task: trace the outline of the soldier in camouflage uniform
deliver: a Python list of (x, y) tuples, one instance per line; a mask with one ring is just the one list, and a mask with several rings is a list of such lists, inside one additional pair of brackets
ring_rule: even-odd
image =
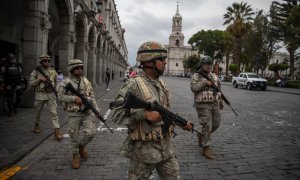
[[(220, 109), (223, 110), (223, 101), (220, 93), (215, 92), (212, 87), (212, 82), (208, 80), (198, 73), (195, 73), (191, 79), (191, 89), (194, 94), (194, 107), (196, 108), (200, 125), (202, 125), (202, 134), (197, 134), (198, 138), (199, 146), (204, 148), (202, 152), (205, 157), (209, 159), (213, 159), (214, 157), (211, 148), (210, 149), (211, 143), (211, 134), (219, 128), (220, 124)], [(215, 74), (211, 73), (212, 59), (208, 56), (203, 56), (200, 61), (200, 66), (197, 72), (201, 71), (214, 81), (214, 82), (221, 90), (221, 84), (219, 78)]]
[[(84, 147), (92, 140), (96, 133), (96, 127), (91, 115), (91, 110), (84, 112), (81, 111), (85, 108), (82, 101), (79, 97), (72, 94), (64, 88), (69, 83), (80, 93), (86, 96), (92, 103), (95, 108), (99, 111), (99, 109), (94, 96), (93, 89), (91, 84), (86, 77), (83, 76), (83, 63), (80, 59), (75, 59), (68, 62), (68, 70), (70, 73), (70, 77), (63, 80), (58, 89), (58, 94), (59, 100), (66, 104), (64, 110), (68, 112), (68, 117), (69, 133), (71, 140), (71, 144), (73, 156), (72, 165), (73, 169), (78, 169), (80, 166), (80, 157), (85, 160), (89, 157)], [(83, 129), (83, 135), (80, 139), (79, 135), (80, 125)]]
[[(29, 81), (30, 86), (34, 87), (35, 93), (35, 101), (34, 105), (36, 109), (36, 117), (35, 119), (33, 132), (36, 133), (40, 133), (40, 118), (42, 110), (44, 106), (46, 103), (48, 107), (51, 115), (51, 119), (54, 130), (55, 128), (54, 134), (55, 138), (59, 141), (62, 139), (62, 135), (60, 131), (60, 127), (57, 112), (57, 107), (56, 98), (55, 94), (49, 86), (47, 81), (45, 77), (35, 69), (31, 74), (30, 77), (30, 83)], [(41, 55), (39, 58), (39, 62), (41, 66), (42, 71), (48, 76), (51, 82), (54, 87), (56, 86), (56, 78), (57, 74), (55, 70), (51, 67), (50, 66), (50, 56), (45, 54), (46, 55)]]
[[(172, 136), (174, 125), (171, 126), (168, 133), (162, 134), (162, 130), (161, 127), (163, 123), (161, 116), (157, 111), (150, 111), (143, 109), (138, 109), (124, 110), (120, 105), (116, 105), (113, 109), (114, 111), (112, 119), (115, 123), (125, 125), (128, 127), (128, 135), (121, 148), (124, 155), (130, 159), (130, 168), (128, 174), (129, 179), (148, 179), (151, 175), (153, 170), (156, 169), (161, 179), (179, 179), (179, 167), (175, 155), (174, 148), (170, 141), (170, 137)], [(132, 92), (141, 98), (149, 102), (157, 101), (161, 105), (169, 109), (170, 94), (165, 83), (159, 76), (163, 74), (166, 63), (167, 51), (159, 42), (146, 42), (141, 45), (138, 51), (136, 60), (140, 63), (140, 66), (143, 70), (140, 75), (129, 79), (127, 83), (122, 87), (115, 101), (123, 101), (127, 90)], [(190, 131), (192, 127), (190, 122), (188, 122), (187, 126), (182, 128)]]

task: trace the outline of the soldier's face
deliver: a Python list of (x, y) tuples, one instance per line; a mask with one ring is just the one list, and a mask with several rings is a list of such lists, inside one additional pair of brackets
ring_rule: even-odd
[(166, 58), (162, 58), (164, 59), (160, 59), (155, 61), (155, 65), (159, 73), (159, 75), (163, 75), (164, 71), (165, 71), (165, 67), (167, 63), (166, 62)]
[(203, 71), (207, 72), (207, 73), (211, 71), (212, 65), (210, 64), (203, 64), (202, 67)]
[(79, 67), (75, 67), (73, 70), (73, 74), (76, 76), (82, 76), (83, 72), (83, 67), (81, 66), (77, 66)]
[(42, 66), (47, 67), (51, 66), (50, 65), (50, 60), (43, 60), (42, 62)]

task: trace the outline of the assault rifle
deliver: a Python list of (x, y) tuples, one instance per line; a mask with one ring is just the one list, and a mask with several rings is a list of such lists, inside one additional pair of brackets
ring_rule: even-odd
[(113, 132), (110, 128), (105, 122), (105, 120), (102, 116), (93, 105), (91, 101), (87, 99), (84, 95), (80, 93), (76, 90), (75, 89), (72, 85), (71, 83), (67, 83), (67, 84), (64, 88), (68, 91), (74, 95), (78, 96), (82, 101), (82, 102), (85, 107), (82, 111), (83, 113), (90, 109), (91, 109), (98, 119), (108, 128), (111, 133), (113, 133)]
[(37, 66), (35, 70), (41, 74), (46, 78), (46, 82), (47, 84), (55, 94), (56, 98), (58, 98), (57, 92), (55, 88), (51, 82), (51, 81), (49, 77), (49, 76), (46, 75), (42, 69), (41, 66)]
[(216, 91), (221, 93), (221, 96), (225, 103), (229, 106), (236, 116), (238, 116), (234, 109), (231, 107), (231, 103), (229, 101), (225, 96), (221, 90), (221, 89), (218, 88), (213, 81), (214, 80), (212, 80), (208, 77), (206, 73), (200, 70), (201, 71), (198, 71), (199, 74), (212, 83), (212, 88)]
[[(188, 121), (178, 115), (173, 113), (167, 109), (160, 105), (156, 102), (148, 102), (138, 97), (133, 93), (129, 91), (128, 91), (125, 96), (125, 98), (123, 102), (122, 107), (126, 109), (132, 109), (130, 108), (136, 109), (140, 108), (152, 111), (156, 111), (159, 112), (164, 122), (164, 124), (162, 127), (162, 132), (165, 133), (169, 131), (169, 128), (172, 123), (173, 122), (183, 127), (186, 126)], [(194, 124), (192, 123), (193, 129), (192, 127), (192, 132), (194, 132), (194, 131), (200, 134), (202, 134), (201, 133), (194, 129)]]

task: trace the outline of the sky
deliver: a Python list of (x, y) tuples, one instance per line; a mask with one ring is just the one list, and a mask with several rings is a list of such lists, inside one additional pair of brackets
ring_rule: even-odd
[[(179, 2), (179, 12), (183, 19), (182, 22), (182, 31), (185, 36), (185, 45), (188, 45), (187, 42), (192, 35), (203, 29), (204, 30), (212, 29), (225, 30), (227, 26), (223, 26), (224, 21), (223, 16), (226, 12), (226, 8), (230, 6), (235, 2), (243, 2), (236, 0), (115, 0), (115, 1), (120, 19), (122, 28), (125, 28), (125, 37), (128, 53), (128, 61), (131, 66), (136, 64), (136, 55), (138, 48), (143, 42), (150, 41), (157, 41), (165, 44), (169, 44), (169, 36), (172, 30), (172, 17), (176, 14), (177, 2)], [(250, 5), (255, 12), (261, 9), (268, 13), (272, 0), (245, 0), (243, 1)]]

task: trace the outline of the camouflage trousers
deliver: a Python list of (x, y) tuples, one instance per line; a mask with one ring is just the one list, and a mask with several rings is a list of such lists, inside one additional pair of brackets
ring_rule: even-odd
[(142, 180), (146, 179), (148, 180), (152, 173), (154, 169), (156, 169), (159, 175), (160, 179), (165, 180), (178, 180), (179, 178), (179, 166), (176, 158), (174, 157), (170, 157), (170, 158), (157, 164), (149, 164), (130, 159), (130, 165), (128, 175), (128, 179), (131, 180)]
[(56, 99), (51, 99), (47, 100), (35, 100), (34, 107), (35, 105), (36, 111), (35, 125), (39, 125), (40, 123), (40, 118), (42, 110), (45, 104), (47, 104), (47, 108), (48, 107), (50, 112), (52, 125), (54, 129), (59, 128), (60, 128), (59, 122), (58, 119), (57, 110), (57, 106)]
[[(197, 111), (199, 122), (202, 127), (202, 136), (201, 140), (203, 148), (211, 145), (211, 134), (219, 128), (221, 119), (220, 117), (220, 113), (218, 105), (211, 105), (210, 108), (202, 108), (196, 107)], [(198, 136), (199, 138), (199, 135)]]
[[(92, 119), (91, 115), (87, 115), (83, 116), (68, 116), (69, 134), (71, 139), (71, 143), (72, 153), (74, 154), (78, 154), (79, 152), (79, 145), (84, 146), (85, 146), (92, 140), (96, 133), (96, 128), (95, 124)], [(81, 138), (80, 137), (80, 126), (82, 126), (83, 134)]]

